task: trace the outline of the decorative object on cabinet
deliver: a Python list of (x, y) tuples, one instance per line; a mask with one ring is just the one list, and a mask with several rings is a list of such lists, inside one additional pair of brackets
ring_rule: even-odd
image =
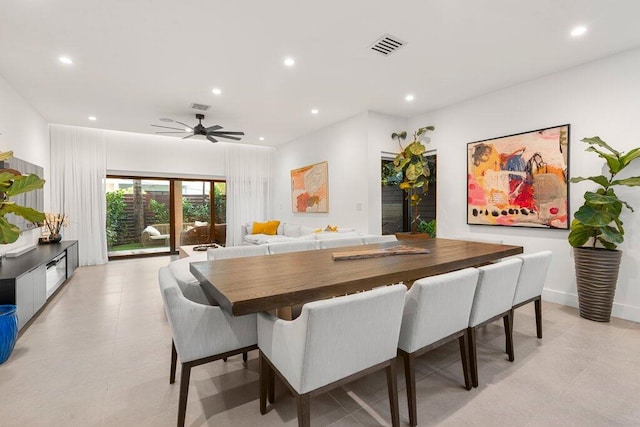
[(586, 191), (584, 195), (585, 203), (575, 212), (568, 238), (570, 244), (574, 249), (576, 277), (580, 316), (589, 320), (609, 322), (617, 283), (622, 251), (615, 249), (624, 241), (624, 231), (620, 217), (623, 205), (633, 212), (633, 208), (617, 197), (613, 187), (619, 185), (631, 187), (640, 186), (640, 176), (619, 179), (615, 177), (640, 156), (640, 147), (633, 148), (626, 153), (617, 151), (596, 135), (595, 137), (581, 139), (590, 146), (585, 151), (594, 152), (605, 161), (609, 176), (602, 175), (586, 177), (573, 177), (570, 182), (592, 181), (600, 186), (596, 191)]
[(467, 224), (536, 227), (562, 229), (568, 229), (568, 186), (567, 182), (569, 137), (570, 124), (558, 126), (470, 143), (467, 146)]

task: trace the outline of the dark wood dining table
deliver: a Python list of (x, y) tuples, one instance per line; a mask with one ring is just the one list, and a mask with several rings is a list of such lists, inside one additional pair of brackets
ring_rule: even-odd
[[(504, 257), (520, 254), (523, 250), (522, 246), (517, 246), (437, 238), (411, 241), (393, 242), (240, 258), (190, 263), (190, 271), (199, 280), (206, 295), (217, 302), (223, 309), (234, 315), (242, 315), (293, 306), (308, 302), (371, 289), (378, 286), (401, 282), (412, 282), (421, 278), (488, 263)], [(398, 245), (426, 248), (431, 252), (426, 254), (398, 255), (366, 259), (344, 260), (333, 260), (333, 253), (389, 247)]]

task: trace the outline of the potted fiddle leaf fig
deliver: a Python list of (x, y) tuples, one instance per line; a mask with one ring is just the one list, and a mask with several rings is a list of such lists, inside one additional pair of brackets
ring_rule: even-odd
[[(34, 174), (22, 175), (18, 170), (5, 168), (0, 170), (0, 244), (6, 244), (15, 242), (19, 238), (20, 230), (16, 225), (10, 223), (4, 216), (10, 213), (20, 216), (33, 223), (39, 223), (44, 221), (45, 217), (44, 213), (17, 204), (10, 198), (19, 194), (42, 188), (45, 181)], [(12, 151), (0, 152), (0, 161), (4, 161), (9, 159), (14, 156)]]
[(429, 142), (426, 132), (435, 130), (434, 126), (428, 126), (417, 129), (413, 135), (413, 141), (404, 148), (401, 143), (406, 139), (407, 135), (406, 131), (391, 134), (391, 138), (397, 141), (400, 147), (400, 153), (395, 157), (393, 162), (396, 172), (402, 172), (403, 181), (398, 186), (406, 192), (409, 203), (412, 208), (411, 217), (411, 233), (415, 234), (417, 231), (419, 215), (418, 214), (418, 207), (422, 199), (422, 195), (427, 193), (428, 187), (428, 179), (430, 175), (430, 170), (428, 166), (426, 155), (426, 146), (421, 142)]
[(590, 146), (585, 151), (594, 152), (605, 161), (609, 176), (601, 175), (586, 177), (573, 177), (570, 182), (592, 181), (600, 187), (593, 191), (587, 191), (584, 195), (584, 204), (575, 212), (568, 238), (570, 244), (574, 249), (574, 255), (580, 316), (595, 321), (608, 322), (610, 318), (622, 253), (617, 247), (624, 239), (624, 229), (620, 216), (624, 208), (633, 212), (633, 208), (615, 194), (614, 187), (621, 186), (635, 187), (640, 185), (640, 176), (619, 179), (615, 177), (640, 156), (640, 147), (631, 149), (626, 153), (617, 151), (600, 138), (596, 137), (581, 139)]

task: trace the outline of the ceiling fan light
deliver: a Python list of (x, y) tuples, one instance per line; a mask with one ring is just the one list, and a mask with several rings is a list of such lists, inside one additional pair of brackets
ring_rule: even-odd
[(221, 95), (221, 89), (217, 88), (213, 88), (212, 91), (213, 94), (216, 95)]

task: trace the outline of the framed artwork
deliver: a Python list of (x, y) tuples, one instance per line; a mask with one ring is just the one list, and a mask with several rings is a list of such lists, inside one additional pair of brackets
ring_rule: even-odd
[(292, 206), (294, 213), (328, 213), (328, 163), (327, 161), (291, 170), (291, 184)]
[(568, 229), (568, 158), (570, 125), (566, 124), (467, 144), (467, 225), (492, 225), (563, 229)]

